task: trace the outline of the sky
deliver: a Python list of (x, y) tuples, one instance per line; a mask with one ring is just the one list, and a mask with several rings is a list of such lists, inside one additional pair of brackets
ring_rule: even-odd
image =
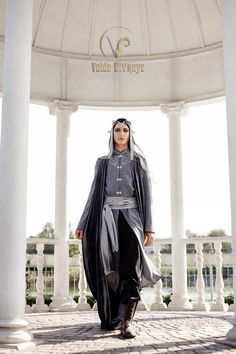
[[(108, 148), (109, 131), (112, 120), (122, 117), (131, 120), (137, 144), (141, 147), (147, 157), (152, 177), (154, 209), (154, 221), (157, 238), (171, 237), (171, 218), (170, 195), (169, 166), (169, 148), (168, 117), (159, 110), (139, 111), (110, 111), (80, 109), (71, 115), (68, 160), (68, 218), (74, 230), (77, 225), (89, 192), (94, 173), (94, 165), (98, 157), (107, 154)], [(182, 128), (183, 172), (184, 200), (184, 220), (185, 230), (190, 230), (195, 233), (205, 235), (213, 229), (224, 229), (229, 236), (231, 232), (227, 139), (226, 113), (225, 101), (189, 107), (187, 116), (181, 118)], [(39, 233), (46, 222), (54, 223), (55, 195), (56, 117), (49, 114), (47, 107), (30, 104), (29, 130), (27, 194), (27, 237)]]

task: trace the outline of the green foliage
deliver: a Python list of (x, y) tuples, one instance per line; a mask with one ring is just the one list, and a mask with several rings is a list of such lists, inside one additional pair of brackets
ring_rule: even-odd
[(215, 229), (213, 230), (212, 230), (209, 232), (207, 236), (210, 237), (219, 237), (226, 236), (226, 232), (222, 229)]
[(26, 304), (32, 306), (34, 304), (36, 304), (36, 296), (27, 295), (26, 298)]
[(233, 294), (229, 294), (231, 295), (224, 296), (224, 302), (228, 304), (229, 305), (234, 304), (234, 295)]
[(69, 257), (74, 257), (78, 256), (80, 252), (79, 249), (79, 245), (69, 245)]
[(53, 300), (52, 301), (53, 294), (45, 294), (44, 297), (44, 303), (49, 306), (50, 304)]
[[(92, 308), (96, 302), (95, 297), (94, 299), (93, 295), (86, 295), (87, 301), (87, 302), (90, 306)], [(73, 299), (77, 304), (79, 300), (79, 295), (75, 295), (73, 298)]]
[(173, 300), (171, 300), (171, 295), (173, 294), (168, 294), (166, 295), (162, 295), (163, 299), (163, 301), (168, 307), (169, 303)]
[[(34, 304), (36, 304), (36, 296), (27, 295), (26, 298), (26, 304), (32, 306)], [(44, 297), (44, 303), (49, 306), (49, 305), (52, 301), (53, 294), (45, 294)]]

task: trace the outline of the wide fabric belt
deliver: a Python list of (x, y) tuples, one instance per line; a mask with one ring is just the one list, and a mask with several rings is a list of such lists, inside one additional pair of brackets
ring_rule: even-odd
[(105, 200), (105, 205), (107, 205), (112, 209), (122, 209), (137, 208), (137, 203), (136, 198), (132, 197), (106, 197)]

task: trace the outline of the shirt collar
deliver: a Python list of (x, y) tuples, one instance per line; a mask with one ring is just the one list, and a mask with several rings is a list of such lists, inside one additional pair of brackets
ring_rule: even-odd
[(113, 155), (117, 156), (120, 155), (125, 156), (129, 154), (130, 152), (128, 148), (122, 151), (120, 151), (114, 150)]

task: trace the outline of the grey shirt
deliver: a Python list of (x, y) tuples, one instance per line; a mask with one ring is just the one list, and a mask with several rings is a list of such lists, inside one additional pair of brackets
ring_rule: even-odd
[[(131, 172), (130, 159), (130, 153), (128, 149), (122, 152), (114, 151), (113, 156), (109, 159), (107, 169), (106, 181), (105, 188), (105, 197), (135, 197), (135, 193), (133, 180)], [(153, 231), (152, 221), (151, 198), (150, 184), (147, 175), (146, 177), (146, 181), (144, 181), (147, 204), (146, 206), (146, 216), (144, 226), (143, 224), (144, 231)], [(95, 181), (93, 181), (87, 202), (84, 210), (80, 220), (77, 227), (79, 230), (84, 228), (89, 209), (92, 202), (92, 198), (95, 186)], [(132, 213), (133, 210), (137, 217), (137, 210), (130, 209), (129, 209), (128, 214)], [(95, 172), (95, 176), (97, 172), (97, 165), (96, 163)]]

